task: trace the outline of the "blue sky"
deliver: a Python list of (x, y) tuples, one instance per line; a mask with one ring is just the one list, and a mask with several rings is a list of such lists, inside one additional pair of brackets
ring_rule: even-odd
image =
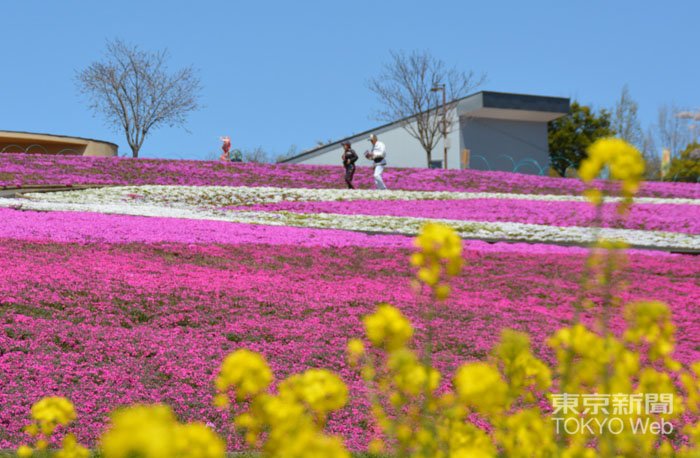
[(43, 132), (103, 139), (119, 144), (121, 153), (131, 153), (123, 136), (92, 115), (74, 87), (74, 73), (100, 58), (106, 39), (117, 37), (150, 50), (166, 48), (171, 52), (171, 68), (192, 64), (198, 71), (203, 85), (202, 110), (190, 115), (187, 130), (164, 128), (152, 133), (143, 146), (142, 156), (202, 159), (219, 151), (219, 135), (230, 134), (234, 148), (261, 147), (273, 154), (284, 154), (294, 144), (299, 151), (314, 146), (318, 140), (338, 139), (375, 126), (376, 99), (366, 86), (366, 80), (377, 73), (391, 50), (426, 50), (460, 69), (486, 73), (489, 81), (480, 89), (570, 97), (598, 108), (612, 106), (625, 83), (639, 104), (643, 127), (655, 121), (658, 106), (671, 103), (693, 110), (700, 109), (698, 24), (700, 1), (595, 0), (507, 1), (303, 1), (146, 1), (0, 0), (0, 13), (5, 30), (0, 45), (3, 66), (0, 77), (0, 130)]

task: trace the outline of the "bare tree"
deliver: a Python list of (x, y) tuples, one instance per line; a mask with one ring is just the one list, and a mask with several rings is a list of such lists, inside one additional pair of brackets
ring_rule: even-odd
[(441, 94), (430, 89), (444, 83), (446, 94), (446, 131), (452, 126), (458, 99), (464, 96), (485, 81), (485, 75), (476, 76), (473, 71), (466, 73), (453, 67), (448, 68), (443, 61), (433, 56), (427, 51), (414, 51), (410, 53), (391, 51), (391, 62), (384, 65), (381, 72), (368, 81), (368, 88), (376, 94), (383, 107), (377, 114), (379, 120), (389, 122), (403, 119), (403, 127), (410, 135), (418, 140), (426, 153), (427, 165), (430, 166), (433, 150), (441, 137), (442, 129), (442, 106)]
[(686, 126), (686, 121), (678, 116), (680, 110), (675, 106), (664, 105), (659, 108), (658, 115), (658, 123), (656, 127), (659, 142), (663, 148), (669, 148), (672, 158), (678, 157), (680, 151), (686, 147), (690, 141), (690, 137), (689, 132)]
[(661, 180), (661, 159), (660, 152), (657, 148), (652, 129), (648, 128), (646, 132), (643, 136), (642, 141), (640, 145), (640, 149), (645, 160), (646, 165), (645, 170), (645, 179), (652, 181), (656, 181)]
[(616, 132), (619, 137), (640, 148), (644, 140), (642, 131), (638, 116), (638, 104), (631, 96), (627, 85), (625, 84), (622, 89), (621, 95), (612, 112), (612, 127)]
[(628, 86), (625, 84), (622, 89), (620, 97), (612, 111), (612, 119), (611, 126), (620, 138), (625, 140), (639, 148), (646, 162), (645, 177), (648, 180), (661, 180), (661, 159), (660, 152), (657, 148), (654, 133), (651, 128), (643, 132), (638, 116), (638, 103), (631, 97)]
[(275, 162), (278, 163), (285, 161), (285, 160), (295, 156), (300, 153), (296, 144), (292, 144), (285, 153), (280, 154), (275, 158)]
[(687, 126), (690, 132), (689, 139), (689, 143), (697, 143), (700, 125), (700, 111), (685, 111), (676, 113), (676, 118), (690, 122)]
[(107, 42), (104, 60), (93, 63), (76, 75), (76, 83), (80, 92), (89, 98), (89, 107), (96, 113), (104, 115), (107, 123), (124, 132), (133, 156), (137, 157), (145, 139), (150, 131), (163, 126), (184, 126), (187, 114), (198, 109), (201, 88), (199, 80), (192, 67), (186, 67), (171, 73), (167, 70), (168, 50), (153, 52), (141, 50), (136, 46), (127, 44), (118, 39)]
[(258, 146), (251, 149), (247, 149), (243, 151), (243, 161), (253, 163), (267, 163), (272, 162), (269, 154), (264, 150), (262, 146)]
[(220, 156), (220, 152), (210, 151), (204, 155), (203, 161), (215, 161), (219, 160)]

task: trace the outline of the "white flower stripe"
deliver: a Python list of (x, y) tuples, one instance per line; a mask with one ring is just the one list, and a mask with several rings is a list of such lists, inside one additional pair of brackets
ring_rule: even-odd
[[(167, 206), (136, 202), (104, 203), (78, 203), (46, 202), (24, 199), (0, 199), (0, 206), (42, 211), (73, 211), (160, 217), (226, 221), (253, 224), (336, 229), (369, 232), (383, 232), (415, 235), (427, 221), (439, 221), (454, 227), (462, 237), (492, 240), (516, 240), (532, 242), (581, 244), (594, 241), (594, 233), (590, 228), (549, 226), (533, 224), (498, 222), (478, 222), (405, 217), (325, 214), (302, 214), (287, 212), (227, 212), (214, 209), (199, 209), (191, 207)], [(599, 230), (598, 235), (605, 238), (621, 240), (631, 245), (675, 249), (700, 249), (700, 237), (684, 234), (668, 232), (604, 228)]]
[[(98, 203), (121, 203), (127, 201), (152, 204), (166, 204), (176, 207), (207, 207), (218, 208), (228, 206), (256, 205), (286, 201), (342, 201), (365, 200), (458, 200), (481, 199), (509, 199), (542, 201), (585, 202), (585, 198), (581, 196), (519, 194), (505, 193), (425, 191), (390, 191), (330, 189), (255, 187), (195, 186), (125, 186), (123, 187), (109, 187), (65, 192), (25, 194), (26, 198), (52, 202), (79, 203), (83, 202)], [(676, 198), (635, 198), (637, 204), (681, 204), (700, 205), (700, 199)], [(605, 202), (618, 202), (620, 198), (607, 198)]]

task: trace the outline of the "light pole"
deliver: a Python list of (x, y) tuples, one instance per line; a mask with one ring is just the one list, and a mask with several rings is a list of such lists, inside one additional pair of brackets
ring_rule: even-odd
[(431, 92), (442, 91), (443, 101), (443, 109), (442, 132), (443, 136), (444, 156), (444, 168), (447, 169), (447, 138), (446, 105), (446, 88), (445, 84), (438, 84), (431, 88)]

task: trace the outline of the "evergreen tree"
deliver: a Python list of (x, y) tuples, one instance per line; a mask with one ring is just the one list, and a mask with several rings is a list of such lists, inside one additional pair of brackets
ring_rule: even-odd
[(574, 101), (571, 105), (569, 113), (565, 116), (550, 122), (548, 126), (548, 142), (550, 158), (550, 166), (561, 176), (565, 176), (566, 170), (571, 167), (578, 169), (579, 164), (586, 156), (586, 149), (597, 139), (614, 135), (615, 131), (611, 127), (610, 113), (603, 108), (597, 115), (592, 108)]

